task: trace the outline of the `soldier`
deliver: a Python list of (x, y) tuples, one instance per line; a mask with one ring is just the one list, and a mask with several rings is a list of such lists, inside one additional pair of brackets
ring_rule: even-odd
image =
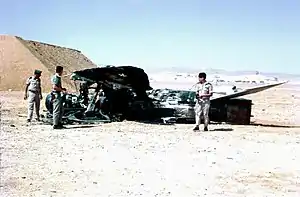
[(209, 118), (210, 100), (211, 95), (212, 97), (212, 92), (213, 88), (212, 84), (206, 81), (206, 73), (201, 72), (198, 76), (199, 80), (196, 87), (197, 88), (196, 93), (196, 97), (197, 99), (195, 109), (195, 113), (196, 125), (194, 129), (192, 130), (197, 131), (199, 130), (199, 126), (201, 123), (201, 115), (203, 112), (204, 120), (204, 131), (208, 131)]
[(35, 70), (34, 72), (34, 76), (29, 77), (26, 82), (26, 84), (24, 100), (28, 99), (28, 109), (27, 122), (31, 122), (33, 115), (33, 109), (35, 105), (36, 115), (36, 120), (39, 121), (40, 121), (40, 116), (39, 112), (40, 108), (40, 101), (42, 98), (41, 82), (40, 78), (42, 71), (38, 70)]
[(63, 102), (61, 93), (66, 91), (66, 89), (64, 88), (62, 88), (62, 82), (61, 78), (63, 71), (63, 67), (61, 66), (57, 66), (55, 75), (52, 76), (51, 81), (52, 85), (53, 107), (53, 129), (60, 129), (65, 128), (62, 123), (62, 118), (64, 110), (63, 109)]

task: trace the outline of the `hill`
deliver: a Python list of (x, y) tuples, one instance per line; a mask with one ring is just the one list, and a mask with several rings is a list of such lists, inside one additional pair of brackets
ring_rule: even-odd
[[(96, 67), (96, 65), (78, 50), (30, 40), (26, 40), (20, 37), (5, 35), (0, 35), (0, 90), (3, 91), (11, 89), (13, 91), (23, 91), (24, 89), (26, 79), (33, 74), (34, 70), (38, 69), (42, 70), (42, 86), (43, 92), (50, 91), (51, 87), (50, 79), (55, 71), (55, 67), (59, 65), (64, 67), (65, 75), (80, 69)], [(74, 90), (75, 88), (74, 84), (69, 80), (69, 76), (63, 77), (63, 85), (70, 90)]]

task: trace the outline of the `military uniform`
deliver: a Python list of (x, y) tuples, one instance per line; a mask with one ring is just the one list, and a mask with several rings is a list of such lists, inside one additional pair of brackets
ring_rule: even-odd
[[(40, 78), (35, 78), (35, 76), (32, 76), (28, 78), (26, 82), (27, 87), (27, 91), (25, 96), (28, 100), (28, 110), (27, 121), (29, 122), (31, 121), (33, 116), (33, 111), (35, 105), (35, 109), (38, 122), (40, 119), (40, 113), (39, 115), (40, 107), (40, 99), (42, 98), (41, 89), (41, 82)], [(39, 74), (42, 72), (36, 69), (35, 74)]]
[[(209, 123), (209, 117), (210, 101), (210, 97), (206, 97), (200, 98), (197, 97), (197, 99), (195, 107), (195, 114), (196, 126), (195, 130), (197, 130), (198, 129), (200, 124), (201, 124), (201, 115), (203, 112), (204, 122), (204, 128), (206, 131)], [(196, 91), (197, 95), (206, 94), (208, 94), (212, 92), (213, 88), (212, 84), (208, 82), (202, 83), (204, 84), (198, 83), (196, 86)]]
[[(61, 92), (59, 92), (54, 90), (52, 91), (53, 101), (53, 126), (62, 126), (62, 118), (64, 110), (63, 107), (63, 102)], [(61, 76), (60, 76), (57, 74), (55, 74), (51, 79), (52, 84), (58, 86), (58, 87), (62, 87), (62, 85)]]

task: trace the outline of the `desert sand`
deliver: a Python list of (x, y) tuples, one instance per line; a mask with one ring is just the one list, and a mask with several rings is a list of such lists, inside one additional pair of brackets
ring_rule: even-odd
[(23, 101), (23, 92), (1, 92), (1, 196), (6, 197), (34, 196), (38, 197), (45, 196), (153, 196), (262, 196), (300, 196), (300, 127), (279, 127), (279, 125), (300, 125), (299, 117), (300, 93), (283, 86), (249, 96), (253, 99), (253, 120), (262, 124), (276, 124), (277, 127), (260, 126), (250, 125), (246, 126), (238, 125), (216, 124), (210, 125), (210, 132), (193, 132), (191, 124), (162, 125), (131, 122), (109, 123), (90, 126), (67, 125), (68, 129), (62, 130), (52, 130), (51, 126), (34, 122), (26, 124), (26, 101)]

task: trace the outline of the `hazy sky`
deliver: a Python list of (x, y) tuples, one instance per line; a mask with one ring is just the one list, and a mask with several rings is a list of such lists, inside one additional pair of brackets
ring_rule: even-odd
[(90, 1), (78, 0), (53, 0), (49, 1), (35, 0), (19, 1), (13, 0), (8, 1), (0, 0), (0, 34), (9, 34), (18, 35), (26, 39), (31, 39), (79, 49), (94, 62), (98, 64), (124, 64), (137, 65), (144, 68), (173, 67), (200, 68), (215, 68), (231, 70), (253, 70), (294, 73), (300, 73), (300, 0), (294, 0), (184, 0), (106, 0)]

